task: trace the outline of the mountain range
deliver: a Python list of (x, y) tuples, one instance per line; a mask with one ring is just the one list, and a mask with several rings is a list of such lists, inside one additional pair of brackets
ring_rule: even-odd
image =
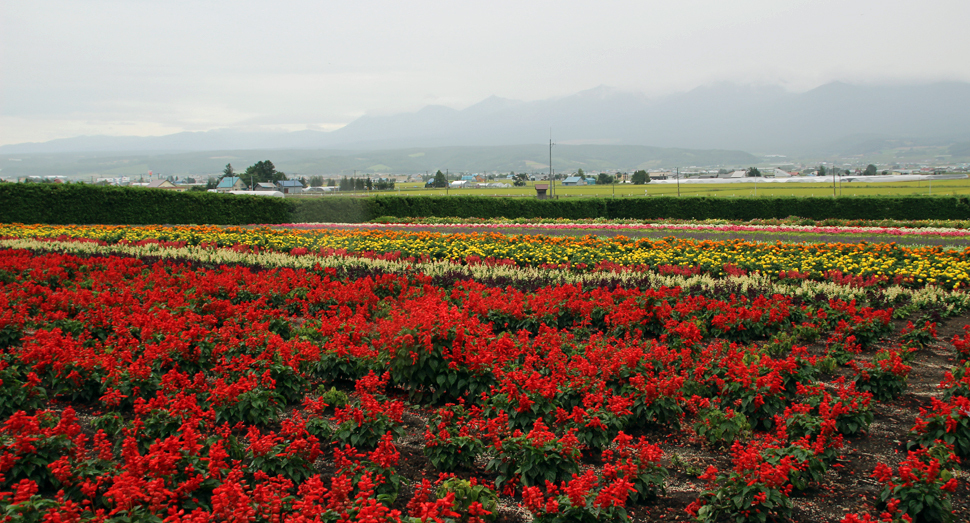
[[(548, 145), (530, 145), (470, 147), (464, 146), (357, 151), (280, 149), (160, 153), (69, 153), (35, 154), (0, 157), (0, 175), (8, 180), (30, 176), (64, 176), (75, 178), (129, 176), (139, 178), (149, 174), (199, 176), (205, 178), (222, 172), (226, 164), (231, 164), (239, 172), (258, 161), (269, 160), (280, 170), (291, 176), (333, 175), (416, 174), (433, 173), (437, 170), (456, 172), (548, 172)], [(624, 145), (556, 145), (554, 153), (553, 167), (559, 172), (650, 169), (662, 167), (689, 166), (751, 166), (759, 163), (759, 158), (741, 151), (680, 149)]]
[(151, 137), (86, 136), (33, 143), (0, 146), (0, 154), (114, 152), (184, 152), (240, 150), (309, 149), (370, 150), (462, 146), (501, 146), (542, 143), (551, 137), (560, 144), (592, 144), (635, 145), (671, 148), (739, 150), (760, 154), (780, 154), (792, 156), (863, 153), (897, 145), (945, 145), (970, 141), (970, 83), (942, 82), (918, 85), (857, 85), (835, 82), (798, 94), (776, 86), (707, 85), (682, 93), (652, 98), (641, 94), (602, 86), (564, 97), (534, 101), (517, 101), (493, 96), (462, 110), (433, 105), (414, 112), (382, 116), (365, 115), (334, 131), (248, 132), (226, 129)]

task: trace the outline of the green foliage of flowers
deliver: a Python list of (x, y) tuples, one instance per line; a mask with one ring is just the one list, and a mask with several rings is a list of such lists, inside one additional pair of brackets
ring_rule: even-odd
[(579, 443), (572, 430), (560, 438), (550, 431), (541, 420), (537, 420), (529, 433), (524, 434), (518, 430), (495, 445), (497, 454), (486, 465), (486, 471), (498, 473), (495, 481), (496, 487), (501, 487), (505, 482), (514, 481), (524, 486), (543, 485), (546, 481), (556, 483), (567, 479), (579, 472), (579, 460), (580, 456)]
[(445, 480), (437, 487), (436, 494), (439, 499), (446, 498), (449, 494), (453, 495), (453, 501), (452, 510), (462, 515), (458, 522), (467, 523), (471, 517), (477, 517), (483, 521), (495, 521), (498, 517), (498, 497), (495, 491), (485, 485), (463, 479), (453, 477)]
[(480, 438), (482, 429), (480, 419), (466, 415), (465, 408), (461, 405), (450, 404), (437, 410), (429, 420), (425, 435), (424, 453), (436, 469), (445, 472), (451, 472), (461, 469), (471, 469), (476, 458), (484, 449), (484, 444)]
[(747, 439), (751, 434), (751, 427), (746, 417), (728, 407), (723, 410), (715, 408), (702, 410), (698, 414), (698, 419), (693, 428), (699, 439), (711, 447), (718, 448), (727, 448), (737, 441)]
[(931, 523), (950, 523), (954, 521), (950, 496), (956, 490), (957, 482), (951, 468), (956, 461), (954, 455), (944, 446), (939, 445), (908, 452), (908, 456), (895, 471), (883, 463), (877, 465), (872, 475), (878, 481), (884, 485), (878, 497), (881, 506), (890, 515), (908, 516), (912, 521)]
[(924, 447), (929, 448), (939, 442), (952, 447), (954, 454), (962, 459), (970, 459), (970, 399), (962, 396), (953, 396), (947, 403), (931, 397), (931, 409), (920, 409), (920, 414), (908, 435), (910, 448)]
[(736, 442), (732, 449), (733, 465), (731, 470), (721, 472), (711, 465), (699, 479), (708, 481), (708, 487), (687, 510), (701, 523), (713, 523), (727, 520), (742, 523), (752, 522), (763, 523), (776, 519), (784, 519), (791, 514), (793, 503), (789, 496), (793, 487), (789, 480), (794, 461), (791, 456), (786, 455), (776, 459), (765, 459), (756, 446), (746, 446)]
[(854, 381), (856, 390), (871, 393), (874, 398), (880, 401), (889, 401), (897, 398), (907, 389), (907, 377), (912, 368), (908, 365), (904, 364), (899, 351), (883, 350), (877, 353), (871, 361), (857, 362), (849, 362), (856, 373)]

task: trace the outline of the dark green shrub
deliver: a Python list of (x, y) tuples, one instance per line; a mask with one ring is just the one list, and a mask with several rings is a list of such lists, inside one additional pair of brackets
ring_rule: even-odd
[(79, 184), (0, 184), (0, 222), (59, 224), (205, 224), (228, 225), (280, 223), (289, 222), (292, 212), (292, 201), (271, 197), (233, 195), (202, 192), (178, 192), (138, 187), (107, 187)]

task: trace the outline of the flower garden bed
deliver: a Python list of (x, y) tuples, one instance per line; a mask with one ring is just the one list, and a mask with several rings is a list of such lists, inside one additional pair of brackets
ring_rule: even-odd
[(40, 521), (579, 521), (877, 521), (961, 521), (970, 518), (967, 481), (958, 460), (970, 458), (970, 352), (963, 252), (875, 244), (786, 246), (728, 242), (576, 240), (346, 231), (324, 235), (247, 229), (3, 226), (0, 244), (0, 517)]

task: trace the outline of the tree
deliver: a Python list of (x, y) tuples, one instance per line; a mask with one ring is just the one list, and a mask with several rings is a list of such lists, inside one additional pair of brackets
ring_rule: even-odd
[(631, 181), (636, 185), (641, 185), (646, 184), (650, 182), (650, 178), (648, 174), (645, 170), (637, 170), (632, 176)]
[(246, 181), (251, 180), (252, 184), (259, 183), (274, 183), (287, 179), (284, 173), (277, 170), (271, 161), (268, 160), (264, 161), (260, 161), (253, 165), (247, 168), (243, 176)]
[(606, 173), (601, 173), (597, 176), (595, 184), (599, 185), (603, 185), (612, 184), (614, 181), (614, 177)]
[(207, 180), (206, 185), (206, 190), (214, 189), (217, 187), (218, 183), (218, 179), (217, 179), (213, 177), (209, 177)]
[(878, 174), (878, 170), (876, 166), (873, 164), (869, 164), (866, 168), (864, 172), (864, 175), (869, 176), (873, 176)]
[(762, 175), (759, 169), (755, 167), (749, 167), (746, 174), (747, 177), (761, 177)]
[(226, 177), (233, 177), (234, 175), (234, 170), (230, 162), (229, 164), (228, 162), (223, 171), (223, 176)]
[(332, 178), (328, 178), (327, 182), (327, 186), (330, 187), (335, 187), (336, 185), (336, 183), (334, 179)]
[(309, 177), (309, 186), (314, 187), (320, 187), (324, 185), (323, 176), (319, 175)]
[(817, 169), (818, 175), (820, 176), (824, 176), (827, 174), (827, 170), (825, 167), (825, 166), (820, 165)]
[(373, 190), (373, 183), (370, 177), (369, 176), (366, 180), (365, 185), (366, 190), (370, 191)]
[(514, 177), (513, 185), (518, 187), (525, 186), (527, 181), (528, 177), (527, 173), (517, 173)]
[(585, 173), (583, 169), (581, 167), (577, 172), (577, 176), (580, 178), (585, 179)]
[(439, 170), (434, 174), (433, 185), (436, 188), (444, 188), (448, 186), (448, 182), (443, 172)]

